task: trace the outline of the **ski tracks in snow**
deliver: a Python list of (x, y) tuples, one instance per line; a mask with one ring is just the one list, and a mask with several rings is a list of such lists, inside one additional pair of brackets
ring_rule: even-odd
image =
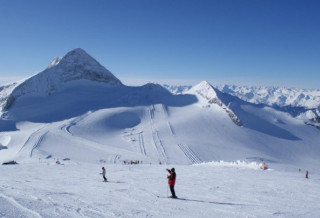
[(155, 147), (158, 154), (160, 164), (161, 163), (167, 163), (167, 158), (164, 147), (160, 138), (159, 135), (158, 131), (155, 129), (154, 125), (155, 113), (155, 109), (154, 105), (151, 105), (149, 109), (150, 121), (150, 123), (152, 134), (153, 143)]
[[(180, 149), (184, 154), (190, 161), (193, 164), (201, 163), (202, 162), (189, 147), (188, 145), (180, 143), (177, 143), (177, 144)], [(169, 113), (168, 108), (164, 105), (162, 105), (163, 110), (167, 120), (168, 126), (172, 135), (175, 136), (175, 134), (176, 134), (174, 129), (168, 118), (169, 117)]]
[[(31, 147), (30, 151), (29, 156), (32, 157), (34, 151), (41, 143), (46, 134), (49, 132), (48, 130), (44, 132), (43, 132), (44, 130), (48, 125), (45, 126), (37, 130), (31, 134), (24, 144), (20, 149), (19, 152), (26, 149), (26, 148)], [(30, 147), (29, 145), (30, 143)]]
[(115, 155), (114, 159), (113, 160), (113, 164), (116, 164), (118, 160), (119, 162), (121, 155), (117, 155), (119, 154)]
[[(180, 143), (176, 142), (175, 144), (176, 144), (188, 160), (193, 164), (197, 163), (201, 163), (201, 161), (187, 145)], [(175, 137), (176, 134), (174, 129), (172, 125), (169, 120), (169, 114), (170, 116), (168, 109), (165, 105), (162, 105), (163, 110), (166, 118), (167, 120), (168, 127), (173, 137)]]
[(85, 114), (81, 116), (74, 118), (67, 126), (66, 124), (61, 126), (61, 130), (63, 130), (68, 133), (68, 134), (73, 135), (70, 130), (70, 128), (76, 125), (77, 125), (77, 123), (81, 121), (91, 114), (91, 111), (90, 111)]
[(142, 154), (146, 156), (146, 151), (144, 142), (143, 133), (144, 132), (140, 132), (139, 135), (139, 140), (140, 150)]
[(190, 146), (188, 146), (184, 144), (178, 144), (178, 145), (181, 150), (185, 155), (191, 162), (193, 164), (201, 163), (201, 161), (193, 152), (189, 147)]
[(5, 195), (0, 193), (0, 203), (1, 207), (0, 216), (3, 217), (34, 217), (41, 218), (42, 216), (38, 213), (32, 210), (25, 207), (20, 204), (14, 199)]
[(168, 126), (172, 135), (175, 135), (175, 132), (173, 127), (168, 118), (170, 114), (168, 109), (167, 106), (163, 105), (162, 104), (162, 108), (164, 113), (167, 120)]
[(45, 136), (49, 131), (46, 131), (45, 133), (39, 136), (36, 142), (32, 148), (30, 153), (30, 157), (32, 157), (34, 150), (40, 145), (42, 141)]
[(159, 160), (161, 163), (165, 163), (167, 162), (167, 158), (166, 156), (164, 147), (161, 140), (160, 139), (158, 131), (153, 131), (152, 135), (154, 144), (156, 148), (159, 155)]
[(175, 132), (170, 122), (168, 120), (168, 124), (171, 134), (174, 135), (175, 135)]

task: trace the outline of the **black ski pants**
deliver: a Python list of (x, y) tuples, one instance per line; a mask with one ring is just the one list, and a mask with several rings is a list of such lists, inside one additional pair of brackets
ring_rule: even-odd
[(172, 196), (172, 197), (176, 197), (175, 190), (174, 189), (174, 185), (169, 185)]

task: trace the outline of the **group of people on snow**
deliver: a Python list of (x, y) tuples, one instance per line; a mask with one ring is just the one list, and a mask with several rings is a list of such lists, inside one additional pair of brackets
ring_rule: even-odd
[[(172, 194), (171, 197), (173, 198), (177, 198), (176, 194), (175, 193), (174, 187), (175, 185), (176, 177), (175, 168), (170, 169), (172, 170), (168, 169), (165, 169), (168, 171), (169, 175), (167, 176), (168, 180), (168, 184), (170, 188), (171, 194)], [(106, 173), (106, 171), (103, 165), (102, 167), (102, 172), (100, 174), (103, 176), (104, 182), (107, 182)]]
[(123, 162), (125, 165), (130, 164), (140, 164), (143, 162), (138, 160), (134, 160), (128, 161), (124, 160)]
[[(168, 182), (168, 184), (170, 188), (171, 196), (169, 197), (173, 198), (177, 198), (174, 188), (176, 179), (176, 175), (175, 168), (170, 168), (172, 169), (165, 169), (168, 171), (169, 175), (167, 176)], [(99, 174), (102, 174), (104, 181), (105, 182), (107, 182), (106, 173), (106, 171), (104, 167), (102, 167), (102, 172)], [(261, 168), (264, 170), (268, 169), (267, 165), (264, 162)], [(304, 177), (308, 178), (309, 171), (306, 171), (306, 176)], [(301, 171), (301, 169), (298, 170)]]

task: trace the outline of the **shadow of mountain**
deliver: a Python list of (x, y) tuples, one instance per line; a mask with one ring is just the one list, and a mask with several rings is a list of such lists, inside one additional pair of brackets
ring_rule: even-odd
[(11, 120), (4, 120), (0, 119), (0, 132), (11, 131), (15, 131), (17, 130), (16, 126), (16, 122)]
[(251, 112), (247, 111), (243, 109), (244, 106), (248, 106), (259, 109), (270, 106), (259, 104), (253, 104), (242, 100), (234, 96), (224, 93), (220, 92), (219, 90), (215, 89), (216, 92), (219, 99), (233, 111), (242, 122), (244, 127), (278, 138), (289, 140), (302, 140), (290, 132), (270, 122), (270, 121), (258, 116)]
[(7, 114), (9, 119), (17, 121), (25, 121), (49, 123), (50, 122), (60, 121), (85, 114), (89, 111), (96, 111), (102, 109), (124, 107), (133, 107), (146, 106), (156, 104), (163, 104), (165, 109), (169, 106), (177, 107), (181, 107), (192, 104), (198, 101), (196, 97), (192, 95), (174, 95), (160, 85), (154, 84), (148, 84), (140, 87), (118, 86), (115, 87), (105, 86), (101, 85), (81, 86), (73, 86), (50, 95), (27, 95), (19, 97), (10, 108)]

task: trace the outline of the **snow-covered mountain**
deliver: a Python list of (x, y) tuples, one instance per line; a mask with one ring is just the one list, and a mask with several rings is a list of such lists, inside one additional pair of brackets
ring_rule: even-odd
[(120, 163), (126, 160), (140, 160), (144, 162), (167, 164), (185, 164), (224, 160), (229, 161), (241, 160), (250, 161), (268, 161), (273, 163), (307, 165), (318, 161), (320, 150), (318, 143), (320, 139), (319, 130), (309, 126), (289, 114), (263, 104), (254, 104), (219, 90), (204, 81), (193, 87), (183, 94), (173, 94), (158, 84), (148, 84), (138, 87), (125, 86), (117, 78), (81, 49), (75, 49), (61, 58), (55, 58), (46, 70), (23, 81), (3, 87), (0, 92), (2, 109), (2, 117), (0, 121), (0, 161), (16, 160), (21, 162), (37, 157), (71, 158), (78, 161), (95, 162)]
[[(229, 102), (230, 101), (226, 102), (231, 96), (228, 95), (221, 92), (212, 86), (207, 82), (203, 81), (190, 89), (187, 93), (190, 93), (196, 95), (200, 101), (202, 101), (204, 105), (208, 105), (209, 106), (212, 104), (218, 105), (220, 107), (224, 110), (225, 110), (233, 122), (237, 125), (242, 126), (242, 123), (228, 106), (224, 105), (229, 103)], [(223, 100), (225, 100), (224, 104)]]
[[(316, 126), (314, 127), (320, 128), (320, 90), (316, 89), (300, 89), (280, 87), (247, 86), (225, 85), (219, 85), (214, 87), (224, 93), (226, 93), (237, 97), (245, 101), (256, 104), (263, 104), (268, 105), (277, 109), (288, 113), (294, 117), (303, 120), (306, 124)], [(185, 93), (193, 87), (186, 85), (162, 85), (174, 94), (180, 94)]]
[[(320, 131), (306, 124), (302, 120), (284, 111), (285, 106), (278, 107), (246, 101), (219, 89), (204, 81), (191, 88), (183, 88), (183, 94), (173, 94), (158, 84), (148, 84), (138, 87), (128, 87), (81, 49), (75, 49), (62, 58), (55, 58), (44, 71), (29, 78), (0, 88), (0, 102), (2, 109), (0, 121), (0, 164), (15, 161), (20, 164), (11, 166), (0, 165), (1, 176), (0, 185), (0, 217), (214, 217), (264, 217), (273, 216), (296, 217), (317, 217), (320, 212), (318, 208), (319, 195), (314, 194), (320, 190), (319, 181)], [(179, 199), (168, 199), (166, 193), (167, 185), (165, 168), (176, 167), (178, 175), (176, 189)], [(106, 166), (108, 183), (101, 182), (101, 165)], [(266, 162), (270, 170), (261, 171), (262, 162)], [(309, 180), (303, 178), (307, 169), (310, 174)], [(132, 161), (142, 163), (137, 165), (124, 164)]]
[[(303, 89), (280, 87), (256, 86), (247, 86), (225, 85), (219, 85), (213, 87), (225, 93), (227, 93), (237, 97), (245, 101), (256, 104), (265, 104), (270, 106), (275, 105), (279, 107), (284, 107), (288, 106), (295, 107), (302, 107), (310, 109), (320, 108), (320, 89)], [(163, 84), (163, 88), (164, 87), (174, 94), (182, 94), (186, 92), (193, 87), (189, 85), (171, 85)]]
[[(12, 104), (20, 97), (29, 94), (49, 95), (63, 88), (68, 84), (74, 81), (83, 80), (102, 82), (111, 86), (122, 85), (122, 83), (110, 72), (83, 50), (79, 48), (71, 51), (62, 58), (57, 57), (49, 64), (48, 68), (35, 76), (31, 77), (20, 83), (15, 84), (6, 88), (6, 89), (10, 89), (10, 94), (6, 96), (7, 92), (1, 95), (0, 104), (3, 110), (9, 109)], [(5, 103), (2, 101), (5, 100)]]
[(279, 110), (285, 111), (293, 116), (305, 121), (308, 124), (320, 127), (320, 89), (298, 89), (294, 88), (274, 87), (265, 87), (261, 86), (257, 87), (253, 86), (244, 86), (226, 85), (221, 86), (216, 87), (223, 92), (236, 96), (245, 101), (257, 104), (265, 104), (273, 107)]
[(301, 89), (280, 87), (246, 86), (224, 85), (222, 86), (217, 86), (217, 88), (223, 92), (231, 94), (240, 98), (246, 101), (257, 104), (276, 105), (280, 107), (290, 106), (295, 107), (304, 107), (309, 109), (320, 108), (320, 90), (314, 89)]

